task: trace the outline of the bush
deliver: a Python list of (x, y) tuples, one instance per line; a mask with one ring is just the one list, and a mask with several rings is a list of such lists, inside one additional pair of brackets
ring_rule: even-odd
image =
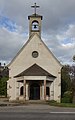
[(4, 77), (0, 79), (0, 96), (7, 96), (7, 82), (8, 78)]
[(73, 100), (72, 93), (71, 91), (66, 91), (64, 94), (62, 99), (61, 100), (62, 103), (72, 103), (72, 98)]

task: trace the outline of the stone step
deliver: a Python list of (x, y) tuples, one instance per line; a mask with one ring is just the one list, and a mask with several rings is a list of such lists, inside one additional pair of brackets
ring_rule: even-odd
[(47, 104), (47, 102), (43, 100), (28, 100), (30, 101), (25, 101), (26, 103), (33, 104)]

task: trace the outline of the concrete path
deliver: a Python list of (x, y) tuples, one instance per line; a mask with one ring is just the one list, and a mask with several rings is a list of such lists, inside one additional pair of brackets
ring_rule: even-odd
[(29, 104), (29, 105), (15, 106), (6, 106), (2, 107), (4, 106), (0, 107), (0, 112), (8, 112), (6, 111), (11, 112), (23, 112), (27, 113), (28, 112), (35, 113), (39, 112), (37, 113), (53, 113), (51, 112), (58, 113), (56, 112), (65, 113), (63, 112), (69, 113), (73, 113), (74, 115), (75, 111), (75, 108), (65, 108), (61, 107), (63, 108), (59, 107), (55, 107), (47, 105), (35, 104)]
[(67, 108), (55, 107), (47, 105), (37, 104), (28, 104), (30, 105), (15, 106), (8, 106), (0, 107), (0, 120), (14, 120), (12, 119), (17, 120), (75, 120), (75, 108)]

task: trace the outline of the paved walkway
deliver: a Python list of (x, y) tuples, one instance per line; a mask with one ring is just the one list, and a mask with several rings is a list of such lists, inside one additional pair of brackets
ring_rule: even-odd
[(36, 112), (41, 113), (48, 113), (57, 112), (55, 113), (60, 112), (60, 113), (63, 112), (74, 113), (75, 115), (75, 108), (65, 108), (61, 107), (63, 108), (59, 107), (55, 107), (47, 105), (43, 104), (45, 105), (39, 104), (29, 104), (29, 105), (15, 106), (7, 106), (1, 107), (0, 105), (0, 112), (19, 112), (32, 113), (38, 113)]
[[(16, 103), (11, 103), (7, 101), (1, 101), (0, 99), (0, 112), (4, 112), (2, 111), (7, 112), (5, 111), (12, 112), (44, 112), (42, 113), (47, 112), (45, 113), (52, 112), (61, 112), (59, 113), (64, 112), (75, 112), (75, 108), (70, 108), (60, 107), (56, 107), (45, 104), (47, 103), (43, 101), (43, 105), (42, 103), (41, 105), (42, 101), (36, 101), (38, 102), (34, 101), (31, 101), (24, 104)], [(33, 104), (30, 103), (34, 102), (33, 103)]]

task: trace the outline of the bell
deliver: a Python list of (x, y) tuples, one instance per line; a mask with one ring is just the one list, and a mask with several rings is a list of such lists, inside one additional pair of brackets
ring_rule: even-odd
[(38, 26), (34, 25), (34, 29), (38, 28), (36, 27)]

